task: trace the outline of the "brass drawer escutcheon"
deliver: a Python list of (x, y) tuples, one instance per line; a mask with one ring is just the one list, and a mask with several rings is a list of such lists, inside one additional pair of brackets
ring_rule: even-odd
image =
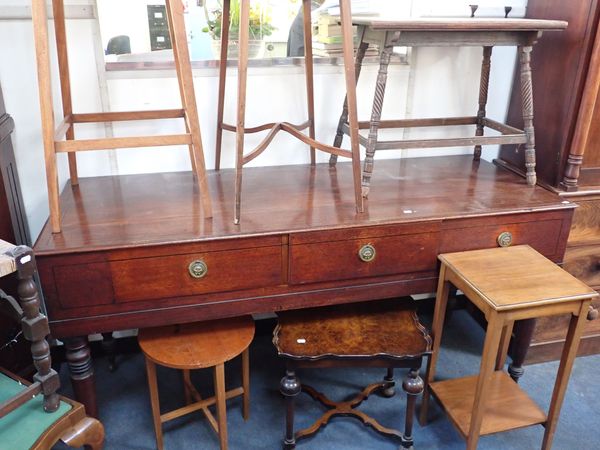
[(370, 244), (367, 244), (360, 248), (358, 255), (361, 261), (366, 262), (370, 262), (374, 260), (376, 256), (376, 251), (374, 247)]
[(502, 232), (497, 238), (497, 243), (499, 247), (508, 247), (512, 245), (512, 242), (513, 238), (512, 233), (508, 232)]
[(188, 268), (190, 275), (194, 278), (198, 279), (202, 278), (206, 276), (208, 271), (208, 266), (204, 261), (200, 260), (196, 260), (191, 262)]

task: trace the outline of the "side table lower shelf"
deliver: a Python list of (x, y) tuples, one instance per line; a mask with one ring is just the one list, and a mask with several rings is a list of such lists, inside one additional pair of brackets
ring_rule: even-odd
[[(547, 418), (545, 413), (540, 409), (508, 374), (502, 371), (495, 371), (489, 384), (488, 399), (482, 422), (480, 435), (486, 435), (528, 426), (545, 423)], [(445, 411), (452, 422), (465, 439), (468, 435), (471, 419), (471, 414), (478, 377), (478, 375), (430, 383), (431, 392)]]

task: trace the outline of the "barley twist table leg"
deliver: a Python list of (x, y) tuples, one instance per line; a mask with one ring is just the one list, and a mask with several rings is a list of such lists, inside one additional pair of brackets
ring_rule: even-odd
[(535, 142), (535, 138), (533, 120), (534, 116), (533, 105), (532, 75), (530, 63), (531, 59), (532, 46), (523, 46), (519, 47), (521, 90), (522, 98), (524, 129), (526, 135), (525, 152), (525, 162), (527, 173), (527, 184), (533, 187), (537, 182), (535, 169), (536, 163)]
[[(491, 58), (493, 47), (489, 46), (483, 47), (483, 58), (481, 70), (481, 76), (479, 100), (479, 109), (477, 115), (477, 121), (476, 136), (484, 136), (484, 127), (483, 120), (486, 115), (486, 107), (488, 99), (489, 85), (491, 62)], [(474, 149), (474, 160), (479, 160), (481, 156), (482, 146), (477, 144)]]

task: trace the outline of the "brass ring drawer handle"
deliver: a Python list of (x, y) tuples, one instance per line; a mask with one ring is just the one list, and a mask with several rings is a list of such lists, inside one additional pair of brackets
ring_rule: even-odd
[(198, 279), (202, 278), (206, 276), (208, 271), (208, 266), (204, 261), (200, 260), (196, 260), (191, 262), (188, 268), (190, 275), (194, 278)]
[(512, 242), (513, 238), (512, 233), (505, 231), (500, 234), (497, 238), (497, 243), (499, 247), (508, 247), (512, 245)]
[(370, 262), (374, 260), (376, 256), (376, 251), (373, 245), (369, 244), (367, 244), (360, 248), (358, 255), (361, 261), (366, 262)]

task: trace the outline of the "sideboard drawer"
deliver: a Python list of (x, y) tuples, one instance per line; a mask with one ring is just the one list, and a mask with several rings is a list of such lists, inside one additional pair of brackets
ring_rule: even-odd
[(569, 247), (566, 252), (563, 268), (576, 277), (588, 285), (595, 288), (600, 287), (600, 246), (595, 245), (591, 246), (585, 246)]
[(265, 247), (207, 252), (199, 252), (170, 256), (148, 257), (110, 262), (113, 281), (115, 300), (119, 302), (125, 302), (194, 295), (280, 285), (282, 281), (282, 246), (269, 246)]
[(460, 251), (464, 251), (494, 247), (502, 245), (518, 245), (525, 244), (529, 245), (545, 256), (557, 262), (562, 261), (564, 249), (560, 248), (561, 241), (564, 245), (566, 239), (562, 239), (564, 233), (568, 233), (569, 225), (564, 220), (549, 218), (538, 220), (530, 220), (535, 218), (532, 215), (529, 221), (519, 221), (519, 217), (512, 220), (508, 216), (503, 224), (495, 217), (495, 224), (483, 219), (475, 226), (464, 227), (458, 226), (443, 230), (441, 240), (440, 253), (446, 253)]
[[(418, 233), (410, 233), (410, 228), (399, 228), (373, 227), (374, 230), (365, 229), (347, 230), (342, 233), (336, 231), (330, 235), (315, 235), (316, 242), (305, 242), (311, 239), (304, 236), (291, 240), (290, 251), (290, 284), (301, 284), (400, 274), (435, 270), (439, 234), (437, 225), (428, 225)], [(330, 240), (346, 235), (346, 240)]]

